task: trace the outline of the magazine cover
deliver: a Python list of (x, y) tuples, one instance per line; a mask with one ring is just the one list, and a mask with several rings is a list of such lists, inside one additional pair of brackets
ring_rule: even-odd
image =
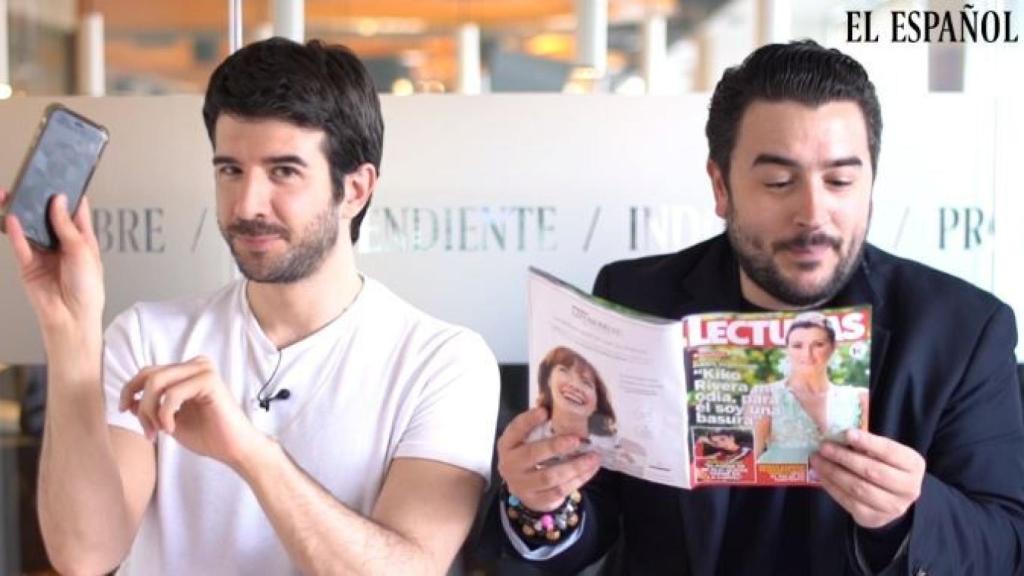
[(823, 440), (842, 442), (847, 428), (867, 429), (870, 356), (871, 312), (869, 307), (802, 312), (781, 312), (750, 314), (710, 314), (686, 317), (683, 321), (686, 343), (687, 400), (695, 485), (723, 484), (802, 485), (818, 483), (807, 461)]
[(685, 488), (707, 485), (813, 485), (817, 482), (807, 460), (824, 439), (842, 443), (846, 429), (867, 427), (870, 354), (871, 312), (869, 307), (792, 312), (694, 314), (677, 321), (644, 315), (587, 294), (539, 270), (531, 269), (528, 283), (530, 378), (530, 406), (544, 406), (550, 413), (549, 422), (534, 432), (534, 439), (567, 433), (583, 439), (581, 450), (601, 453), (603, 466), (654, 482)]

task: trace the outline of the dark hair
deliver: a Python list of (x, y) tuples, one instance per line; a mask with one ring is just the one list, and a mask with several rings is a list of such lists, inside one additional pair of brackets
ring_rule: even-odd
[[(220, 114), (225, 113), (245, 118), (269, 118), (283, 120), (301, 127), (319, 129), (325, 132), (325, 155), (329, 163), (335, 202), (340, 202), (344, 194), (344, 177), (365, 163), (371, 163), (379, 173), (382, 156), (384, 127), (377, 93), (367, 70), (351, 50), (341, 45), (327, 45), (315, 39), (304, 45), (277, 37), (247, 45), (225, 59), (212, 74), (205, 97), (203, 115), (209, 138), (214, 142), (215, 125)], [(360, 224), (369, 206), (368, 201), (363, 210), (352, 220), (350, 234), (353, 243), (358, 240)]]
[(834, 101), (852, 101), (858, 104), (865, 119), (873, 178), (876, 172), (881, 139), (882, 123), (880, 107), (874, 88), (865, 70), (857, 61), (835, 49), (826, 49), (810, 39), (782, 44), (770, 44), (755, 50), (738, 66), (728, 68), (718, 83), (711, 100), (709, 115), (705, 130), (709, 146), (709, 158), (720, 168), (727, 187), (729, 182), (730, 157), (735, 145), (740, 123), (744, 113), (751, 103), (758, 100), (770, 102), (792, 101), (815, 107)]
[(563, 366), (582, 374), (589, 374), (594, 384), (596, 396), (596, 411), (589, 417), (588, 428), (590, 433), (601, 436), (609, 436), (615, 434), (616, 424), (616, 419), (614, 411), (609, 401), (606, 387), (596, 370), (586, 359), (572, 349), (562, 346), (551, 349), (541, 362), (538, 371), (538, 387), (539, 393), (537, 401), (538, 406), (544, 406), (550, 413), (552, 406), (552, 394), (549, 381), (551, 373), (556, 366)]
[[(694, 429), (694, 440), (699, 436), (704, 436), (709, 439), (716, 436), (724, 436), (731, 437), (737, 446), (744, 448), (753, 448), (753, 432), (747, 429), (715, 428), (713, 429)], [(703, 456), (708, 457), (712, 457), (720, 454), (731, 454), (722, 448), (707, 444), (702, 447)]]
[(795, 330), (802, 329), (816, 328), (824, 331), (829, 339), (831, 345), (835, 346), (836, 342), (836, 337), (835, 330), (825, 315), (817, 312), (806, 312), (797, 316), (787, 330), (785, 340), (786, 344), (789, 345), (790, 336)]
[(710, 428), (701, 430), (694, 430), (694, 436), (701, 435), (709, 438), (716, 436), (727, 436), (732, 437), (737, 444), (743, 446), (752, 446), (753, 439), (753, 435), (751, 431), (747, 429), (723, 428)]

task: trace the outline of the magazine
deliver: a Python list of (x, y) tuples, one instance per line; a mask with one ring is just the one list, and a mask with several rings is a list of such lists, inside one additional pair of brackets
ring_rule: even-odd
[(697, 314), (674, 320), (645, 315), (588, 294), (544, 272), (531, 268), (528, 283), (530, 406), (546, 406), (551, 418), (534, 432), (533, 438), (569, 433), (583, 439), (581, 450), (599, 452), (604, 467), (647, 480), (688, 489), (706, 485), (818, 485), (807, 460), (824, 439), (843, 443), (846, 429), (867, 427), (870, 357), (871, 307), (752, 313), (726, 312)]

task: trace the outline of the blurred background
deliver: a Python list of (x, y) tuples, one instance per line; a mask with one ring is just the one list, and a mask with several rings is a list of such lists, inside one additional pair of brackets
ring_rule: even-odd
[[(961, 10), (964, 3), (943, 1), (673, 0), (0, 0), (0, 96), (83, 94), (101, 95), (201, 93), (211, 70), (229, 52), (234, 23), (242, 22), (238, 35), (243, 43), (277, 34), (345, 43), (365, 59), (382, 94), (541, 92), (639, 94), (678, 94), (709, 90), (725, 68), (762, 43), (807, 37), (843, 49), (864, 62), (879, 86), (898, 86), (902, 92), (948, 91), (974, 93), (1022, 89), (1024, 75), (999, 72), (1024, 69), (1020, 45), (973, 43), (898, 44), (880, 51), (878, 44), (847, 44), (847, 11), (874, 11), (876, 31), (888, 22), (886, 12), (897, 10)], [(1020, 18), (1023, 0), (973, 2), (974, 10), (1010, 11)]]

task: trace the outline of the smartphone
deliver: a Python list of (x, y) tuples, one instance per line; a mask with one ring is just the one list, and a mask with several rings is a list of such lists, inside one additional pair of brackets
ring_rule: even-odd
[(49, 203), (54, 196), (64, 193), (67, 197), (69, 214), (74, 215), (77, 211), (96, 166), (109, 138), (108, 130), (59, 104), (52, 104), (47, 108), (35, 138), (20, 169), (4, 211), (16, 215), (29, 241), (41, 249), (54, 250), (60, 245), (48, 216)]

